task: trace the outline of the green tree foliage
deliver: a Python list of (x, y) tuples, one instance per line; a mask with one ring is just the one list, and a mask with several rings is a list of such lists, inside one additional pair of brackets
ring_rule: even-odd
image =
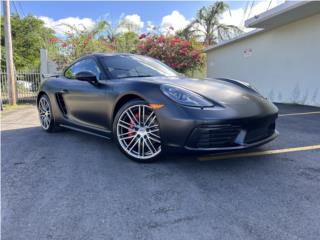
[[(54, 37), (54, 30), (44, 27), (44, 22), (33, 16), (28, 16), (21, 18), (14, 14), (11, 18), (12, 39), (13, 43), (13, 54), (14, 62), (16, 69), (20, 70), (27, 69), (34, 69), (39, 67), (40, 63), (40, 48), (46, 48), (48, 41), (48, 39)], [(1, 34), (1, 68), (4, 69), (6, 65), (6, 61), (5, 42), (4, 34)], [(3, 17), (1, 17), (1, 32), (4, 33), (4, 26)]]
[(61, 39), (54, 37), (49, 39), (50, 47), (49, 54), (51, 58), (57, 62), (59, 67), (62, 68), (78, 58), (91, 53), (98, 52), (109, 52), (113, 50), (113, 45), (109, 44), (107, 40), (104, 36), (106, 35), (106, 28), (107, 30), (110, 24), (106, 21), (101, 21), (92, 28), (83, 27), (79, 29), (78, 27), (70, 25), (65, 25), (68, 29), (65, 33), (65, 38)]
[(118, 35), (114, 43), (114, 49), (115, 49), (119, 52), (126, 52), (130, 53), (134, 52), (139, 41), (139, 39), (138, 35), (134, 32), (129, 31), (131, 32), (127, 32)]
[(218, 41), (225, 40), (229, 39), (242, 32), (239, 28), (233, 25), (227, 25), (220, 22), (222, 14), (229, 10), (229, 6), (223, 2), (219, 1), (212, 4), (214, 5), (206, 6), (202, 7), (198, 12), (195, 19), (189, 24), (186, 28), (179, 32), (179, 35), (187, 39), (191, 38), (192, 36), (199, 37), (203, 36), (203, 40), (204, 44), (208, 45), (212, 45), (217, 43)]

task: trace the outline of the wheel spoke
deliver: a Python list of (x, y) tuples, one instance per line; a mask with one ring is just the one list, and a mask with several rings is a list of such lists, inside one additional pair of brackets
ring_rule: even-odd
[(153, 152), (156, 152), (156, 147), (155, 149), (154, 145), (150, 139), (150, 138), (148, 135), (146, 140), (149, 144), (153, 150)]
[(133, 133), (136, 133), (134, 132), (128, 132), (130, 131), (123, 133), (118, 135), (118, 137), (123, 137), (121, 136), (129, 135)]
[(151, 112), (151, 113), (147, 118), (145, 122), (145, 126), (147, 124), (149, 120), (152, 116), (154, 113), (155, 112)]
[(120, 140), (124, 140), (133, 138), (134, 137), (136, 136), (134, 135), (129, 136), (120, 138)]
[(128, 126), (129, 127), (131, 127), (130, 123), (128, 123), (122, 120), (119, 120), (119, 122)]
[(155, 129), (153, 130), (149, 130), (148, 133), (152, 133), (160, 131), (158, 130), (160, 129)]
[(128, 109), (128, 111), (132, 117), (133, 118), (133, 122), (136, 122), (134, 123), (139, 124), (139, 122), (136, 118), (136, 116), (132, 113), (131, 109)]
[(142, 156), (146, 155), (145, 154), (144, 147), (145, 149), (145, 143), (143, 138), (142, 140)]
[(153, 154), (153, 150), (152, 149), (149, 145), (145, 138), (143, 138), (143, 140), (145, 144), (151, 153), (152, 154)]
[(49, 106), (47, 102), (45, 100), (45, 110), (48, 111), (49, 111)]
[(157, 135), (151, 132), (147, 133), (151, 136), (149, 137), (153, 136), (152, 137), (160, 139), (160, 136)]
[(150, 136), (148, 136), (149, 140), (151, 140), (155, 142), (160, 143), (160, 140), (152, 137)]
[(128, 112), (126, 112), (127, 115), (132, 123), (134, 123), (134, 121)]
[(131, 140), (129, 143), (128, 145), (127, 143), (127, 151), (131, 145), (135, 140), (138, 135), (136, 134)]
[(48, 117), (45, 118), (46, 124), (47, 128), (49, 124), (49, 120)]
[(141, 117), (142, 125), (144, 125), (145, 113), (145, 106), (142, 106), (142, 116)]
[(140, 127), (141, 125), (141, 107), (139, 104), (138, 111), (138, 123)]
[(156, 116), (155, 115), (149, 123), (148, 126), (149, 128), (150, 126), (154, 121), (156, 118)]
[(141, 153), (141, 138), (139, 138), (138, 142), (139, 140), (138, 145), (138, 156), (140, 157), (141, 156), (140, 151)]
[(130, 131), (132, 131), (136, 132), (134, 129), (121, 124), (118, 124), (118, 126), (119, 126), (126, 129)]
[(134, 143), (129, 150), (130, 153), (132, 150), (136, 145), (139, 141), (141, 137), (138, 137), (138, 139), (134, 141)]
[(45, 111), (43, 104), (43, 99), (41, 99), (39, 103), (39, 106), (41, 110)]

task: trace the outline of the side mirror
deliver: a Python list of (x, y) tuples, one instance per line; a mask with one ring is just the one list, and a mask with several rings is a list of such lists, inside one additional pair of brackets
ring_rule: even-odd
[(75, 77), (77, 80), (84, 81), (93, 82), (97, 82), (97, 78), (96, 77), (93, 73), (89, 72), (80, 72), (76, 74)]

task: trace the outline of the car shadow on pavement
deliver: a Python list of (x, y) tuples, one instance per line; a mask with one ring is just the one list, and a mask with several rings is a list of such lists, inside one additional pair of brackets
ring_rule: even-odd
[(166, 153), (156, 162), (149, 164), (139, 164), (134, 162), (129, 159), (121, 152), (113, 141), (69, 130), (64, 130), (48, 134), (39, 127), (28, 127), (19, 129), (5, 130), (2, 131), (2, 143), (3, 147), (2, 156), (4, 165), (8, 162), (17, 163), (23, 163), (27, 158), (27, 161), (33, 161), (32, 157), (49, 159), (51, 158), (57, 161), (62, 160), (66, 162), (77, 164), (79, 161), (90, 160), (94, 164), (98, 164), (102, 167), (110, 167), (110, 165), (117, 164), (128, 166), (132, 166), (132, 164), (139, 166), (144, 165), (152, 165), (153, 167), (166, 166), (170, 166), (174, 165), (184, 167), (192, 166), (191, 170), (197, 168), (204, 168), (217, 167), (219, 168), (224, 167), (236, 169), (259, 166), (260, 162), (265, 162), (263, 157), (232, 159), (226, 159), (211, 161), (199, 161), (197, 157), (205, 155), (191, 152)]

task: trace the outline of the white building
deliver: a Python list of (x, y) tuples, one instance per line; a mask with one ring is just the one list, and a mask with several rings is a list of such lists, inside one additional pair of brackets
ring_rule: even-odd
[(231, 40), (208, 48), (207, 49), (208, 64), (207, 77), (226, 77), (241, 80), (250, 83), (258, 89), (260, 93), (275, 102), (292, 103), (320, 106), (320, 2), (285, 2), (285, 3), (250, 19), (246, 21), (245, 26), (258, 29)]

